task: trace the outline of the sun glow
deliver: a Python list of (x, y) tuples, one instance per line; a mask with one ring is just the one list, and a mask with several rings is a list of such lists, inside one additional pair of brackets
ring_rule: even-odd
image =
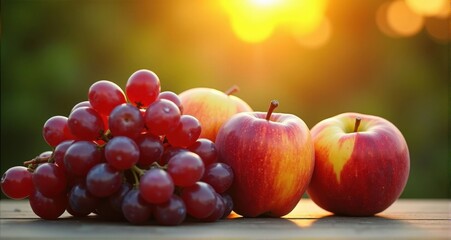
[(270, 37), (278, 27), (282, 28), (297, 36), (306, 35), (316, 30), (323, 22), (324, 14), (326, 6), (326, 0), (222, 0), (221, 2), (223, 7), (229, 15), (232, 27), (237, 37), (247, 42), (254, 43), (262, 42)]
[(260, 5), (261, 6), (269, 6), (277, 4), (280, 0), (251, 0), (252, 4), (256, 5), (256, 6)]

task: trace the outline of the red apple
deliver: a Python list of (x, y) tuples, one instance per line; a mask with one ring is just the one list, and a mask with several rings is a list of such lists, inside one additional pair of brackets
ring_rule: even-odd
[(215, 89), (207, 88), (195, 88), (187, 90), (179, 94), (180, 99), (183, 107), (183, 114), (192, 115), (200, 121), (202, 128), (200, 138), (206, 138), (215, 141), (217, 133), (222, 124), (235, 114), (241, 112), (248, 112), (252, 111), (251, 107), (243, 100), (231, 94), (239, 89), (235, 86), (225, 92), (222, 92)]
[(309, 183), (313, 172), (314, 164), (314, 148), (309, 129), (300, 118), (291, 114), (271, 113), (278, 104), (277, 101), (273, 101), (268, 112), (249, 112), (236, 114), (221, 127), (216, 139), (216, 144), (220, 160), (230, 166), (234, 173), (234, 181), (229, 191), (234, 203), (234, 211), (238, 214), (247, 217), (267, 216), (278, 217), (288, 214), (294, 208), (301, 198)]
[(392, 123), (380, 117), (355, 113), (344, 113), (319, 122), (311, 130), (315, 148), (315, 168), (311, 183), (307, 191), (312, 200), (318, 205), (324, 209), (339, 215), (362, 216), (374, 215), (386, 209), (400, 196), (407, 182), (410, 167), (408, 147), (402, 134)]

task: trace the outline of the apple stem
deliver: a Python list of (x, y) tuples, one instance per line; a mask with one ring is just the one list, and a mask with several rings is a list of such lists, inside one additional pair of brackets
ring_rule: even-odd
[(354, 132), (358, 132), (358, 128), (359, 128), (361, 122), (361, 118), (360, 117), (356, 117), (355, 122), (354, 128)]
[(271, 115), (275, 109), (276, 108), (278, 107), (279, 103), (277, 100), (272, 100), (269, 107), (266, 117), (266, 120), (269, 121), (271, 116)]
[(232, 94), (237, 92), (239, 91), (239, 87), (237, 85), (233, 85), (233, 86), (229, 88), (229, 89), (224, 92), (226, 95), (232, 95)]

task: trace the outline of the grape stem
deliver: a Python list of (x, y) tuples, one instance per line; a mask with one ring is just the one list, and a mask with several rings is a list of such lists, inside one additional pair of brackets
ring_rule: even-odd
[(231, 87), (226, 91), (224, 93), (229, 96), (233, 94), (234, 93), (238, 92), (239, 91), (239, 87), (236, 85), (234, 85)]
[(142, 169), (141, 169), (135, 165), (130, 169), (133, 175), (134, 179), (134, 187), (139, 187), (140, 177), (141, 176), (146, 172)]
[(106, 142), (107, 142), (113, 137), (110, 130), (108, 129), (105, 133), (101, 135), (101, 140), (102, 140)]
[(140, 176), (144, 174), (145, 172), (146, 171), (140, 168), (135, 165), (131, 168), (132, 172), (133, 172), (139, 175)]
[(53, 155), (50, 156), (46, 157), (42, 157), (38, 156), (30, 160), (24, 162), (23, 165), (26, 166), (38, 164), (49, 162), (51, 162), (53, 158), (52, 159)]
[(151, 164), (151, 168), (157, 168), (165, 170), (167, 170), (167, 165), (161, 166), (158, 162), (154, 162)]
[(133, 186), (136, 188), (140, 187), (139, 186), (139, 179), (138, 175), (135, 171), (131, 170), (134, 180), (134, 182)]
[(30, 160), (24, 162), (23, 165), (28, 168), (26, 169), (30, 172), (34, 172), (34, 171), (39, 165), (40, 164), (49, 162), (53, 162), (54, 161), (53, 157), (53, 153), (52, 155), (45, 157), (36, 156), (36, 157)]
[(269, 107), (266, 117), (266, 120), (269, 121), (273, 112), (275, 109), (276, 108), (278, 107), (279, 103), (277, 100), (272, 100)]

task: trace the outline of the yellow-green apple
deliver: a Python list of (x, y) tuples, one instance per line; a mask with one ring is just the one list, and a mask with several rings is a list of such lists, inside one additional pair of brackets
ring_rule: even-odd
[(268, 112), (248, 112), (236, 114), (223, 125), (219, 131), (215, 143), (218, 150), (219, 160), (229, 165), (234, 173), (234, 180), (229, 191), (234, 203), (234, 211), (238, 214), (247, 217), (267, 216), (278, 217), (288, 214), (297, 204), (306, 190), (312, 176), (314, 165), (314, 147), (310, 132), (303, 120), (293, 114), (277, 113), (271, 113), (278, 105), (277, 101), (272, 101)]
[(253, 110), (246, 102), (232, 94), (239, 89), (235, 86), (234, 86), (225, 92), (210, 88), (193, 88), (185, 91), (179, 94), (183, 109), (183, 114), (192, 115), (200, 121), (202, 128), (200, 138), (206, 138), (212, 141), (215, 141), (217, 133), (222, 124), (235, 114), (241, 112), (249, 112)]
[(370, 216), (385, 210), (400, 196), (406, 184), (408, 178), (410, 165), (408, 146), (403, 136), (396, 126), (387, 120), (380, 117), (356, 113), (344, 113), (321, 121), (312, 128), (311, 132), (315, 147), (315, 168), (310, 185), (307, 191), (312, 200), (318, 205), (324, 209), (339, 215), (360, 216)]

